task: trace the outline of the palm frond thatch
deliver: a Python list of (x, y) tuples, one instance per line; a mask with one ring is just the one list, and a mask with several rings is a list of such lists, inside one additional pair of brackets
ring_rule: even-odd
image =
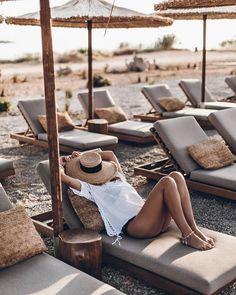
[(225, 6), (230, 5), (236, 5), (236, 4), (235, 0), (166, 0), (154, 5), (154, 8), (156, 11), (161, 10), (165, 10), (169, 8), (188, 8), (207, 7)]
[[(127, 28), (150, 27), (170, 26), (174, 21), (171, 19), (156, 15), (149, 15), (137, 12), (129, 9), (116, 6), (113, 7), (112, 16), (110, 17), (110, 13), (113, 5), (103, 0), (71, 0), (63, 5), (51, 8), (52, 25), (59, 27), (75, 27), (86, 28), (87, 26), (86, 21), (91, 18), (93, 22), (93, 28), (106, 28), (109, 17), (110, 19), (109, 24), (109, 28)], [(39, 25), (39, 12), (26, 14), (18, 17), (7, 17), (5, 21), (9, 24), (26, 25)]]
[(208, 20), (209, 19), (236, 19), (236, 5), (234, 6), (214, 7), (200, 8), (196, 8), (180, 9), (182, 8), (174, 9), (175, 8), (164, 10), (159, 12), (162, 16), (169, 17), (178, 20), (198, 19), (202, 19), (203, 15), (207, 15)]

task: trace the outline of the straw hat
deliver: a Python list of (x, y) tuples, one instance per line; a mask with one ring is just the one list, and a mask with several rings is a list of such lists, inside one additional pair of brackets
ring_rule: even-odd
[(99, 153), (95, 152), (84, 152), (78, 157), (72, 159), (66, 163), (66, 174), (74, 178), (78, 178), (80, 180), (87, 182), (91, 184), (103, 184), (111, 180), (115, 175), (118, 169), (116, 163), (109, 161), (103, 161)]

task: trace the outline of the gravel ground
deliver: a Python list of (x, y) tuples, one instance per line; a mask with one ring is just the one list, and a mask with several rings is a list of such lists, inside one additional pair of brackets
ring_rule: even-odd
[[(8, 178), (3, 181), (3, 185), (13, 203), (23, 204), (32, 215), (39, 212), (43, 212), (49, 209), (51, 205), (50, 197), (35, 170), (37, 163), (48, 158), (46, 150), (30, 146), (19, 146), (15, 140), (10, 139), (9, 133), (24, 130), (27, 126), (17, 110), (16, 99), (13, 103), (13, 110), (14, 116), (6, 115), (1, 115), (0, 120), (0, 140), (1, 144), (0, 153), (1, 157), (9, 158), (14, 160), (16, 175)], [(194, 213), (198, 224), (204, 227), (231, 235), (236, 236), (236, 214), (235, 216), (236, 203), (207, 194), (196, 192), (191, 192)], [(162, 151), (156, 144), (143, 147), (125, 144), (118, 144), (115, 152), (121, 163), (129, 182), (137, 188), (142, 196), (145, 198), (154, 185), (154, 182), (149, 182), (144, 178), (140, 176), (133, 176), (133, 168), (140, 164), (150, 162), (164, 156)], [(162, 291), (148, 286), (125, 273), (109, 267), (103, 267), (103, 280), (119, 289), (127, 294), (167, 294)], [(139, 91), (142, 84), (135, 84), (122, 87), (109, 87), (110, 91), (116, 102), (130, 115), (142, 111), (148, 110), (149, 106)], [(208, 85), (213, 94), (217, 96), (225, 96), (230, 95), (230, 91), (225, 87), (222, 76), (208, 76)], [(175, 79), (168, 79), (158, 81), (168, 83), (175, 96), (185, 99), (177, 85), (178, 81), (176, 77)], [(75, 93), (71, 102), (71, 108), (76, 112), (81, 110)], [(236, 294), (236, 283), (219, 294), (232, 295)], [(44, 237), (45, 241), (49, 248), (49, 252), (52, 253), (53, 249), (51, 240)], [(63, 101), (59, 101), (59, 105), (63, 108)], [(207, 131), (211, 134), (215, 134), (215, 131)]]

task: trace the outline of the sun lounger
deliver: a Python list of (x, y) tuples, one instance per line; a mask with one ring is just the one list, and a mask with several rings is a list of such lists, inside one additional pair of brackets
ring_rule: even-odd
[(227, 110), (222, 110), (216, 113), (210, 115), (209, 118), (210, 121), (213, 126), (218, 132), (229, 146), (234, 153), (236, 153), (236, 109), (225, 109)]
[(152, 130), (153, 134), (157, 141), (166, 153), (168, 160), (161, 160), (154, 163), (138, 166), (140, 167), (135, 168), (135, 173), (154, 179), (159, 179), (172, 170), (180, 171), (185, 175), (187, 184), (189, 188), (217, 195), (226, 198), (236, 200), (236, 181), (235, 177), (236, 171), (236, 163), (232, 165), (219, 169), (213, 170), (205, 170), (199, 167), (187, 152), (187, 147), (191, 145), (207, 139), (208, 137), (197, 122), (194, 117), (185, 117), (181, 118), (177, 118), (169, 120), (163, 120), (155, 122)]
[(140, 118), (141, 120), (154, 122), (157, 120), (168, 118), (173, 118), (187, 116), (194, 116), (201, 126), (205, 127), (209, 125), (208, 116), (213, 110), (198, 109), (191, 107), (186, 107), (180, 110), (176, 111), (168, 112), (163, 109), (159, 102), (161, 98), (166, 97), (174, 97), (169, 88), (167, 84), (157, 84), (145, 86), (140, 90), (151, 105), (152, 109), (147, 114), (143, 115), (136, 115), (133, 117)]
[(236, 75), (232, 75), (234, 76), (229, 76), (225, 77), (225, 81), (229, 88), (233, 91), (234, 95), (231, 96), (227, 98), (227, 100), (236, 99)]
[(0, 179), (3, 179), (4, 178), (15, 174), (14, 166), (13, 165), (13, 161), (11, 160), (6, 159), (2, 158), (0, 158)]
[[(48, 147), (48, 139), (47, 134), (42, 127), (38, 120), (38, 115), (46, 115), (45, 107), (45, 103), (44, 99), (33, 99), (31, 100), (24, 100), (18, 101), (18, 107), (20, 111), (25, 119), (29, 127), (29, 129), (25, 132), (15, 134), (11, 134), (11, 138), (17, 139), (21, 143), (25, 143), (32, 144), (38, 146), (44, 147), (44, 148)], [(115, 148), (113, 147), (118, 143), (118, 139), (114, 136), (89, 132), (78, 127), (72, 130), (67, 131), (59, 132), (59, 137), (60, 151), (71, 152), (76, 149), (79, 150), (84, 150), (91, 149), (99, 147), (105, 149)]]
[[(114, 242), (114, 237), (109, 237), (104, 233), (102, 233), (103, 249), (103, 263), (123, 269), (130, 272), (130, 274), (146, 282), (151, 285), (165, 290), (170, 294), (203, 294), (207, 295), (214, 294), (219, 290), (223, 288), (236, 279), (236, 254), (235, 250), (236, 244), (236, 238), (225, 234), (205, 229), (202, 230), (208, 235), (213, 237), (216, 242), (216, 247), (214, 250), (202, 252), (183, 246), (179, 241), (179, 231), (175, 225), (172, 223), (167, 232), (153, 239), (136, 239), (124, 236), (119, 244)], [(70, 203), (67, 197), (66, 191), (64, 188), (63, 205), (64, 218), (69, 228), (79, 228), (81, 224)], [(43, 161), (38, 164), (37, 170), (47, 189), (50, 193), (49, 172), (49, 161)]]
[(195, 108), (201, 108), (219, 110), (230, 108), (236, 108), (236, 103), (232, 103), (225, 101), (217, 101), (210, 92), (209, 89), (205, 88), (205, 101), (203, 104), (201, 101), (201, 81), (197, 79), (181, 79), (179, 83), (180, 88), (181, 88), (188, 99)]
[[(131, 120), (128, 120), (120, 122), (111, 124), (108, 125), (108, 130), (109, 134), (116, 136), (121, 140), (131, 142), (142, 144), (148, 143), (154, 141), (152, 135), (150, 131), (151, 125), (150, 123)], [(115, 103), (110, 94), (108, 90), (95, 90), (94, 93), (94, 102), (95, 108), (103, 108), (115, 106)], [(78, 93), (78, 97), (80, 102), (87, 117), (88, 117), (88, 91), (83, 91)]]
[[(103, 295), (123, 294), (114, 288), (90, 276), (67, 264), (45, 253), (42, 253), (34, 256), (26, 260), (9, 267), (0, 270), (0, 278), (1, 294), (8, 295), (20, 295), (31, 294), (44, 295), (48, 294), (72, 295), (76, 294), (85, 295), (94, 294)], [(3, 188), (0, 183), (0, 212), (13, 208)]]

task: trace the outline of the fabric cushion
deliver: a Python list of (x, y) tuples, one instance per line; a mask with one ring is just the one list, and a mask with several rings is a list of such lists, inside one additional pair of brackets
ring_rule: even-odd
[[(206, 229), (202, 229), (207, 236), (213, 237), (216, 243), (215, 248), (208, 251), (201, 251), (182, 245), (179, 240), (180, 234), (179, 230), (173, 222), (166, 232), (153, 239), (137, 239), (126, 236), (118, 243), (114, 243), (114, 237), (109, 237), (102, 233), (103, 247), (104, 252), (126, 261), (157, 274), (160, 276), (197, 291), (200, 294), (208, 295), (213, 294), (218, 290), (234, 280), (236, 276), (236, 253), (235, 249), (236, 245), (236, 237)], [(179, 294), (177, 290), (174, 294)], [(191, 292), (187, 293), (184, 294), (191, 294)], [(204, 171), (209, 173), (210, 171)]]
[(2, 295), (58, 295), (101, 295), (121, 295), (123, 293), (108, 285), (73, 267), (45, 253), (42, 253), (6, 269), (1, 270), (0, 280), (1, 292)]
[(33, 224), (24, 207), (18, 205), (17, 207), (0, 213), (0, 241), (1, 239), (0, 248), (0, 268), (4, 268), (11, 265), (15, 264), (20, 261), (24, 260), (37, 254), (47, 250), (47, 249), (43, 241), (37, 232)]
[[(201, 89), (202, 85), (200, 80), (198, 79), (182, 79), (179, 83), (180, 86), (183, 90), (189, 100), (194, 107), (199, 107), (199, 106), (201, 103)], [(215, 101), (214, 97), (212, 95), (207, 88), (206, 86), (205, 88), (205, 100), (206, 102)]]
[[(66, 111), (65, 113), (58, 112), (57, 111), (58, 128), (58, 132), (71, 130), (75, 127), (73, 122)], [(39, 121), (45, 131), (46, 133), (47, 131), (47, 122), (46, 115), (39, 115), (38, 118)]]
[[(95, 90), (93, 91), (94, 101), (94, 109), (99, 108), (104, 108), (108, 107), (115, 106), (115, 103), (108, 90), (104, 90), (98, 89), (100, 90)], [(88, 115), (88, 92), (87, 90), (78, 93), (78, 98), (81, 104), (86, 116), (87, 119)]]
[(45, 101), (44, 97), (39, 99), (20, 100), (17, 105), (19, 109), (26, 121), (35, 136), (36, 136), (40, 133), (44, 132), (43, 126), (39, 123), (38, 119), (38, 115), (46, 115)]
[(236, 130), (235, 126), (236, 120), (236, 109), (231, 109), (223, 110), (215, 112), (209, 115), (209, 120), (214, 127), (223, 138), (225, 141), (231, 148), (235, 153), (236, 151)]
[(221, 110), (225, 109), (236, 108), (236, 103), (227, 102), (221, 101), (216, 101), (214, 102), (207, 102), (203, 103), (204, 108), (209, 109)]
[(14, 169), (13, 162), (13, 161), (8, 159), (0, 158), (0, 172), (6, 171)]
[(188, 146), (187, 149), (189, 153), (192, 157), (202, 168), (207, 169), (216, 169), (221, 168), (227, 166), (231, 164), (236, 160), (236, 156), (234, 156), (222, 140), (214, 137), (208, 139), (192, 145)]
[(106, 119), (108, 122), (108, 124), (111, 124), (120, 122), (125, 121), (128, 119), (126, 115), (122, 109), (118, 106), (111, 106), (113, 107), (97, 108), (96, 107), (95, 112), (98, 117), (102, 119)]
[(3, 187), (1, 183), (0, 184), (0, 212), (8, 210), (12, 208), (12, 205)]
[(83, 197), (76, 195), (71, 191), (73, 190), (68, 189), (68, 196), (75, 211), (83, 225), (85, 229), (93, 230), (94, 231), (99, 232), (104, 230), (105, 229), (103, 220), (96, 204), (93, 202)]
[(190, 177), (191, 180), (212, 185), (215, 187), (220, 187), (225, 189), (229, 189), (235, 191), (236, 185), (236, 181), (235, 177), (236, 171), (236, 165), (234, 162), (232, 165), (228, 166), (218, 169), (210, 170), (202, 169), (198, 169), (191, 172)]
[(151, 137), (154, 141), (154, 139), (151, 134), (150, 129), (153, 125), (152, 123), (137, 121), (132, 120), (128, 120), (118, 123), (112, 124), (108, 126), (108, 131), (112, 133), (112, 132), (117, 133), (128, 135), (142, 137), (142, 138)]
[[(93, 149), (99, 147), (101, 148), (104, 147), (117, 144), (118, 142), (118, 138), (114, 136), (103, 134), (95, 133), (77, 129), (72, 129), (74, 130), (60, 132), (59, 135), (59, 143), (62, 145), (68, 146), (77, 149), (82, 150)], [(48, 141), (48, 138), (47, 133), (42, 133), (38, 134), (38, 140)]]
[(154, 84), (156, 85), (151, 85), (145, 86), (140, 90), (150, 103), (156, 112), (161, 113), (164, 111), (159, 102), (159, 99), (163, 97), (171, 97), (173, 96), (167, 84)]
[(206, 139), (208, 138), (206, 134), (202, 129), (197, 122), (194, 117), (189, 116), (187, 117), (175, 118), (173, 119), (159, 120), (154, 123), (154, 127), (162, 141), (169, 150), (176, 161), (182, 170), (187, 174), (196, 169), (199, 169), (199, 165), (194, 161), (187, 151), (187, 146), (188, 146)]
[(208, 117), (211, 113), (216, 112), (218, 111), (210, 109), (206, 109), (196, 108), (187, 107), (185, 108), (177, 111), (171, 112), (163, 112), (162, 115), (165, 118), (171, 118), (187, 116), (194, 116), (196, 120), (206, 121), (206, 122), (208, 121)]
[(159, 101), (160, 105), (167, 111), (176, 111), (184, 108), (185, 106), (184, 102), (183, 102), (179, 99), (175, 97), (162, 97), (164, 98), (160, 98)]

